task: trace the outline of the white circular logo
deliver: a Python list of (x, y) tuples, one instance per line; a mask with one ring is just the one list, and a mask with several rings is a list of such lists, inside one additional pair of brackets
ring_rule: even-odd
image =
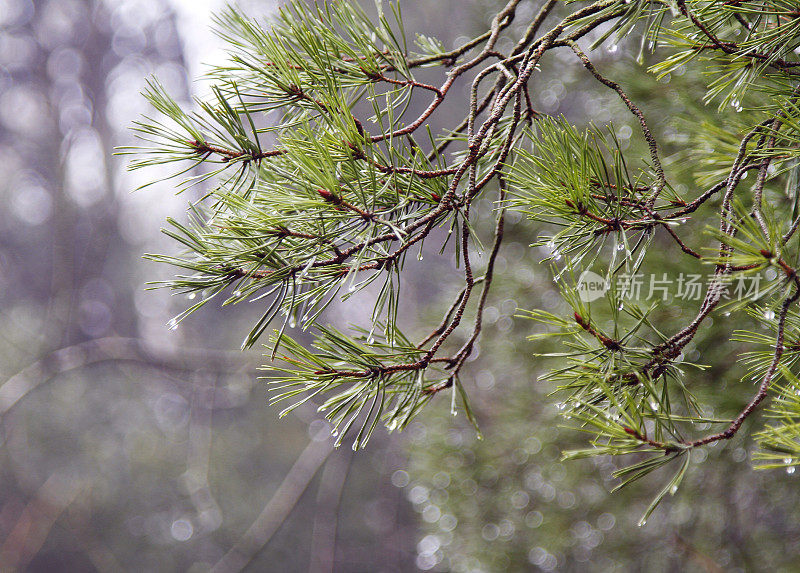
[(604, 278), (592, 271), (586, 270), (580, 275), (577, 287), (579, 298), (584, 302), (591, 302), (603, 296), (608, 289), (608, 285)]

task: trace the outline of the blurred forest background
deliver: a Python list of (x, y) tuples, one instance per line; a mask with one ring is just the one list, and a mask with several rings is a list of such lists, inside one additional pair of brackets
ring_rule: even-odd
[[(560, 463), (560, 450), (582, 444), (580, 434), (561, 428), (549, 386), (536, 379), (546, 369), (525, 339), (533, 326), (514, 317), (517, 307), (558, 311), (561, 303), (542, 253), (528, 247), (539, 232), (513, 214), (483, 339), (465, 380), (474, 401), (484, 437), (481, 441), (462, 417), (451, 417), (447, 398), (427, 410), (404, 434), (378, 434), (364, 452), (331, 449), (328, 426), (311, 406), (279, 421), (259, 377), (260, 352), (239, 353), (240, 340), (259, 311), (251, 307), (202, 310), (171, 330), (167, 324), (190, 302), (144, 286), (173, 272), (140, 258), (146, 252), (175, 252), (176, 245), (158, 232), (166, 216), (179, 218), (202, 188), (177, 196), (168, 182), (131, 192), (154, 174), (126, 172), (126, 159), (112, 155), (114, 146), (133, 144), (130, 124), (148, 110), (140, 92), (153, 74), (185, 105), (204, 88), (201, 63), (222, 58), (218, 40), (209, 32), (210, 12), (223, 6), (212, 0), (1, 0), (0, 5), (0, 197), (5, 206), (0, 215), (0, 443), (0, 569), (34, 571), (415, 571), (795, 571), (800, 558), (800, 516), (796, 478), (783, 472), (759, 473), (749, 467), (749, 443), (742, 436), (715, 448), (695, 465), (681, 493), (665, 502), (642, 528), (636, 524), (659, 484), (655, 479), (611, 495), (613, 461)], [(659, 83), (636, 62), (638, 38), (593, 58), (622, 77), (679, 162), (685, 113), (712, 113), (697, 102), (697, 78), (682, 75)], [(637, 151), (630, 120), (614, 94), (599, 91), (566, 53), (562, 61), (548, 61), (533, 87), (536, 108), (548, 114), (563, 113), (577, 124), (615, 122), (618, 137)], [(502, 2), (495, 0), (401, 1), (408, 34), (425, 33), (453, 46), (482, 31)], [(406, 326), (421, 329), (452, 290), (451, 269), (433, 254), (407, 269)], [(751, 390), (738, 384), (735, 370), (705, 372), (697, 392), (726, 393), (733, 413)], [(735, 357), (714, 356), (714, 337), (727, 337), (735, 325), (720, 324), (698, 341), (696, 351), (717, 362)], [(342, 325), (360, 320), (357, 300), (329, 311), (330, 321)], [(238, 3), (251, 14), (269, 14), (279, 3), (253, 0)], [(465, 109), (455, 105), (433, 127), (456, 123)], [(476, 209), (477, 224), (492, 224), (492, 204)], [(537, 4), (535, 0), (518, 13), (519, 27)], [(693, 183), (689, 172), (675, 176), (687, 186)], [(665, 259), (664, 270), (688, 272)]]

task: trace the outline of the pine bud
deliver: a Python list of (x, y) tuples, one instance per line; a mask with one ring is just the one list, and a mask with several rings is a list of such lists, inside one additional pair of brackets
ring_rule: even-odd
[(324, 189), (318, 189), (317, 191), (320, 196), (327, 202), (337, 205), (341, 203), (342, 199), (338, 196)]

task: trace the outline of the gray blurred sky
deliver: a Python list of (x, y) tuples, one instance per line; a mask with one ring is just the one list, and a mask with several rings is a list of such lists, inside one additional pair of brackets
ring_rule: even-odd
[[(220, 47), (220, 43), (210, 29), (212, 12), (220, 10), (227, 3), (222, 0), (169, 0), (179, 16), (178, 27), (184, 47), (190, 77), (197, 78), (202, 71), (201, 64), (219, 60), (224, 56)], [(126, 3), (136, 3), (141, 0), (119, 0)], [(268, 1), (261, 4), (272, 4)]]
[[(248, 0), (235, 2), (223, 0), (169, 0), (178, 15), (178, 28), (184, 48), (184, 55), (186, 59), (189, 77), (194, 79), (194, 90), (203, 85), (202, 81), (197, 79), (202, 75), (208, 63), (219, 63), (224, 59), (225, 55), (221, 47), (221, 43), (211, 30), (212, 22), (212, 15), (231, 3), (243, 7), (246, 13), (262, 16), (269, 13), (282, 3), (278, 0)], [(122, 3), (133, 4), (145, 2), (149, 0), (116, 0)]]

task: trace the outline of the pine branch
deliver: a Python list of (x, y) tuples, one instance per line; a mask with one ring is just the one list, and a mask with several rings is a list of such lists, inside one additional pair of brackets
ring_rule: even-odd
[[(419, 37), (420, 54), (409, 53), (398, 7), (372, 21), (354, 1), (310, 4), (294, 0), (266, 26), (230, 8), (216, 18), (218, 32), (231, 48), (231, 61), (213, 71), (212, 95), (185, 111), (154, 80), (145, 95), (159, 115), (138, 122), (135, 129), (151, 148), (122, 150), (136, 155), (132, 168), (177, 163), (180, 178), (202, 163), (213, 166), (209, 172), (188, 177), (179, 186), (213, 178), (216, 186), (204, 203), (191, 206), (188, 223), (171, 222), (166, 233), (186, 248), (183, 255), (153, 257), (189, 272), (162, 285), (201, 298), (176, 319), (181, 319), (219, 295), (226, 305), (248, 300), (266, 307), (243, 344), (251, 347), (272, 328), (272, 355), (278, 363), (270, 377), (274, 401), (293, 400), (288, 409), (315, 399), (342, 438), (355, 433), (354, 448), (363, 447), (378, 424), (401, 430), (432, 400), (448, 390), (474, 422), (460, 373), (479, 342), (511, 210), (525, 214), (543, 238), (534, 245), (546, 250), (568, 310), (564, 315), (537, 310), (519, 313), (546, 325), (536, 339), (559, 339), (558, 363), (547, 379), (560, 387), (564, 416), (589, 435), (592, 447), (569, 456), (636, 456), (616, 474), (624, 486), (675, 460), (680, 467), (646, 512), (677, 489), (689, 467), (692, 450), (735, 437), (774, 392), (773, 424), (757, 433), (768, 466), (781, 454), (800, 465), (800, 409), (794, 397), (800, 331), (797, 229), (800, 224), (800, 118), (797, 47), (800, 43), (800, 17), (790, 3), (598, 0), (578, 7), (548, 0), (517, 29), (520, 0), (509, 0), (495, 15), (488, 30), (448, 52), (435, 39)], [(712, 121), (693, 123), (677, 154), (661, 138), (656, 112), (640, 104), (628, 85), (601, 72), (590, 51), (606, 42), (612, 47), (634, 33), (642, 35), (641, 62), (648, 43), (656, 61), (649, 69), (662, 77), (690, 69), (704, 81), (705, 99), (722, 102)], [(760, 380), (757, 392), (732, 419), (709, 418), (693, 390), (704, 367), (686, 359), (704, 326), (727, 313), (758, 322), (757, 314), (770, 315), (771, 335), (743, 330), (731, 344), (757, 346), (741, 356), (750, 380)], [(572, 50), (580, 73), (614, 92), (639, 128), (635, 141), (621, 142), (613, 125), (577, 127), (562, 117), (549, 117), (535, 109), (536, 73), (560, 47)], [(439, 226), (449, 230), (443, 249), (462, 270), (461, 288), (432, 331), (409, 338), (397, 327), (405, 269), (412, 249), (422, 250)], [(679, 254), (686, 269), (704, 263), (710, 271), (690, 320), (672, 320), (662, 298), (640, 305), (631, 300), (634, 277), (666, 260), (651, 255), (654, 246)], [(326, 306), (372, 284), (378, 286), (369, 329), (351, 336), (318, 323)], [(429, 125), (463, 88), (470, 98), (464, 116), (436, 135)], [(727, 303), (724, 296), (732, 281), (768, 273), (762, 289), (748, 298)], [(596, 303), (582, 299), (575, 276), (596, 268), (606, 296)], [(493, 230), (475, 223), (475, 202), (491, 198), (496, 204)], [(294, 340), (286, 331), (299, 327), (315, 334), (310, 348)], [(414, 76), (421, 67), (440, 71), (438, 82), (422, 82)], [(692, 422), (725, 425), (700, 436)], [(692, 221), (712, 221), (702, 238), (693, 232)], [(477, 253), (487, 255), (482, 276), (475, 267)], [(275, 124), (266, 123), (265, 113), (282, 112)], [(692, 177), (703, 186), (672, 184)], [(754, 184), (742, 183), (753, 170)], [(591, 50), (578, 45), (592, 39)]]

